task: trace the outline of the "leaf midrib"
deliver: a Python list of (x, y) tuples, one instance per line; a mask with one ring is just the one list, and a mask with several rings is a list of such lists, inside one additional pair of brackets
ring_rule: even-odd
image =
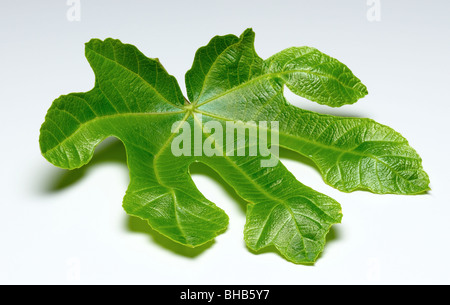
[[(236, 169), (256, 188), (269, 199), (273, 201), (283, 205), (289, 213), (291, 217), (295, 224), (298, 233), (301, 237), (302, 242), (305, 253), (307, 253), (305, 241), (306, 237), (304, 237), (298, 225), (298, 223), (294, 213), (288, 204), (284, 201), (279, 198), (275, 197), (270, 194), (263, 188), (258, 184), (244, 171), (238, 166), (224, 153), (224, 159)], [(324, 211), (318, 207), (315, 203), (309, 200), (315, 207), (326, 215), (331, 219), (334, 219)], [(305, 215), (300, 215), (307, 218), (313, 221), (322, 226), (322, 224), (316, 220), (310, 217)], [(193, 116), (194, 120), (203, 128), (202, 124), (199, 120), (194, 113)], [(210, 136), (210, 134), (204, 132), (204, 129), (202, 128), (202, 133), (207, 136)]]
[(80, 123), (79, 127), (72, 133), (64, 138), (64, 140), (58, 143), (58, 144), (42, 153), (45, 154), (49, 153), (56, 149), (62, 145), (73, 137), (83, 129), (91, 125), (100, 121), (111, 119), (119, 117), (128, 117), (126, 116), (132, 117), (149, 116), (168, 115), (185, 113), (185, 110), (179, 111), (154, 112), (132, 113), (118, 113), (110, 115), (98, 116), (92, 119), (82, 123)]
[[(324, 144), (314, 141), (310, 139), (299, 137), (301, 136), (296, 136), (278, 131), (278, 134), (281, 135), (298, 140), (327, 149), (333, 150), (339, 152), (341, 156), (345, 154), (352, 154), (361, 157), (369, 157), (382, 164), (388, 168), (398, 176), (402, 179), (411, 184), (413, 184), (413, 182), (402, 176), (399, 172), (394, 169), (388, 164), (374, 155), (370, 154), (366, 154), (354, 151), (355, 150), (347, 150), (334, 146), (328, 146)], [(218, 116), (214, 114), (208, 112), (202, 111), (197, 109), (196, 112), (210, 117), (224, 121), (235, 121), (232, 119)], [(390, 141), (386, 143), (392, 143), (407, 144), (407, 141), (401, 142)], [(261, 128), (257, 125), (251, 125), (259, 129), (269, 131), (269, 128)], [(280, 143), (280, 147), (291, 149), (293, 149)]]
[(332, 78), (345, 88), (356, 91), (355, 88), (360, 82), (358, 82), (352, 87), (347, 85), (343, 83), (335, 77), (331, 76), (331, 75), (319, 73), (308, 70), (302, 70), (293, 70), (277, 72), (273, 72), (260, 75), (245, 82), (239, 85), (229, 89), (200, 103), (196, 102), (195, 105), (199, 107), (214, 101), (233, 92), (251, 85), (253, 83), (266, 78), (272, 78), (281, 77), (287, 74), (298, 73), (302, 73), (314, 75), (320, 77), (327, 77)]
[[(210, 75), (210, 74), (213, 69), (217, 64), (219, 60), (219, 58), (223, 58), (220, 56), (225, 52), (229, 50), (231, 48), (237, 45), (241, 40), (231, 45), (230, 45), (223, 50), (220, 54), (217, 54), (218, 55), (211, 65), (209, 69), (205, 75), (203, 82), (202, 87), (198, 96), (197, 100), (192, 103), (195, 105), (201, 97), (204, 92), (206, 86), (207, 80), (207, 79)], [(200, 69), (201, 69), (204, 74), (204, 72), (200, 62), (199, 63)], [(216, 52), (217, 53), (216, 46), (214, 45)]]
[[(357, 152), (353, 150), (348, 151), (344, 149), (340, 148), (336, 146), (328, 146), (326, 145), (313, 140), (293, 135), (279, 131), (278, 130), (278, 134), (283, 136), (292, 138), (318, 146), (322, 147), (322, 148), (334, 150), (341, 153), (350, 153), (363, 157), (368, 157), (373, 156)], [(212, 113), (200, 110), (196, 110), (196, 112), (200, 113), (200, 114), (208, 116), (212, 118), (221, 120), (226, 122), (227, 121), (235, 121), (235, 120), (217, 115)], [(259, 129), (267, 131), (270, 131), (275, 132), (268, 128), (262, 128), (258, 126), (260, 125), (251, 125), (252, 127), (256, 127), (259, 131)], [(405, 143), (406, 145), (406, 142), (399, 142), (392, 141), (387, 143)], [(285, 148), (290, 148), (288, 147), (282, 146), (280, 142), (280, 146), (284, 147)]]

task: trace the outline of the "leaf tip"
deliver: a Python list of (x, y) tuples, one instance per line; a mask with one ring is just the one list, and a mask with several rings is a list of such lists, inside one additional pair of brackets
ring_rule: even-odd
[(254, 40), (255, 36), (255, 33), (252, 28), (247, 28), (241, 35), (241, 37), (240, 35), (241, 40), (249, 39)]

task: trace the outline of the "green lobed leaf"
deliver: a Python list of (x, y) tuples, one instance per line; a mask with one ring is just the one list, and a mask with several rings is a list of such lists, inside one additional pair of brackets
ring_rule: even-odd
[(316, 49), (308, 47), (293, 47), (278, 53), (265, 61), (264, 71), (268, 74), (279, 79), (282, 83), (286, 84), (288, 88), (298, 95), (327, 106), (338, 107), (348, 104), (353, 104), (368, 94), (367, 88), (361, 82), (358, 78), (353, 75), (349, 68), (333, 58), (322, 53)]
[[(224, 212), (200, 193), (190, 177), (189, 166), (194, 162), (202, 162), (214, 169), (248, 204), (244, 238), (249, 248), (257, 250), (274, 245), (287, 260), (297, 263), (313, 263), (324, 248), (326, 234), (332, 225), (341, 222), (341, 207), (336, 201), (301, 184), (279, 161), (275, 167), (261, 167), (262, 155), (238, 156), (238, 148), (251, 149), (249, 140), (234, 146), (232, 156), (219, 135), (205, 126), (210, 121), (218, 122), (224, 129), (227, 122), (243, 121), (250, 132), (258, 132), (265, 127), (247, 122), (278, 121), (280, 146), (293, 150), (314, 160), (327, 183), (345, 192), (361, 189), (377, 193), (416, 194), (428, 190), (429, 178), (423, 170), (420, 157), (402, 136), (390, 128), (368, 119), (344, 118), (320, 114), (300, 109), (288, 104), (283, 95), (284, 85), (297, 94), (319, 103), (334, 107), (354, 103), (367, 94), (367, 89), (345, 65), (315, 49), (306, 47), (286, 49), (264, 61), (254, 51), (254, 32), (249, 28), (239, 38), (233, 35), (217, 36), (197, 51), (192, 68), (186, 73), (186, 87), (190, 102), (185, 100), (175, 78), (168, 73), (157, 59), (148, 58), (134, 47), (112, 39), (102, 41), (95, 39), (86, 44), (86, 56), (96, 76), (95, 88), (85, 93), (74, 93), (59, 97), (49, 109), (40, 133), (40, 145), (43, 156), (56, 166), (69, 169), (81, 167), (89, 162), (97, 145), (106, 138), (112, 136), (119, 138), (125, 146), (130, 174), (130, 183), (122, 205), (127, 213), (147, 220), (151, 227), (169, 238), (186, 246), (196, 247), (213, 239), (227, 228), (228, 218)], [(204, 155), (176, 156), (170, 151), (173, 140), (188, 124), (192, 133), (197, 129), (201, 131), (202, 142), (212, 144), (221, 155), (209, 157)]]

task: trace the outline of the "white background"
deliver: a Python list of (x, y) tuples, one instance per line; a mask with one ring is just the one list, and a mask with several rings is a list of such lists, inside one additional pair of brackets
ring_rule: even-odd
[[(62, 0), (30, 1), (2, 0), (0, 4), (0, 98), (1, 107), (0, 194), (0, 284), (348, 284), (449, 284), (450, 273), (448, 152), (449, 106), (450, 3), (446, 1), (381, 0), (380, 22), (367, 20), (368, 5), (362, 0), (266, 1), (141, 1), (81, 0), (80, 21), (69, 21), (66, 16), (69, 6)], [(193, 167), (195, 182), (204, 195), (225, 210), (230, 217), (229, 229), (210, 245), (197, 250), (184, 249), (154, 232), (143, 222), (125, 215), (121, 204), (129, 179), (121, 146), (110, 142), (100, 147), (92, 164), (81, 171), (69, 173), (54, 167), (41, 157), (38, 143), (39, 129), (53, 100), (62, 94), (87, 91), (94, 86), (94, 76), (84, 56), (84, 43), (91, 39), (112, 37), (135, 45), (148, 57), (158, 57), (184, 90), (184, 73), (190, 68), (196, 50), (214, 36), (232, 33), (238, 35), (248, 26), (256, 31), (256, 50), (263, 59), (289, 46), (313, 46), (347, 64), (368, 87), (371, 95), (352, 106), (330, 109), (288, 94), (289, 101), (300, 107), (337, 115), (370, 117), (401, 132), (422, 157), (425, 168), (430, 175), (432, 191), (425, 195), (413, 196), (378, 195), (365, 192), (345, 194), (325, 185), (314, 167), (303, 162), (295, 154), (283, 153), (283, 162), (303, 183), (338, 200), (343, 206), (343, 223), (334, 227), (324, 252), (314, 266), (295, 265), (272, 253), (254, 254), (247, 249), (243, 240), (244, 213), (241, 200), (209, 168)]]

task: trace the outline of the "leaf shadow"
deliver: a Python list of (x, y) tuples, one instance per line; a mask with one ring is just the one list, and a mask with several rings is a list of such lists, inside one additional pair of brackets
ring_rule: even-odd
[[(50, 179), (50, 183), (44, 185), (43, 190), (46, 194), (50, 194), (62, 191), (74, 185), (86, 176), (91, 169), (99, 165), (107, 163), (116, 163), (121, 164), (126, 167), (127, 163), (126, 151), (122, 142), (116, 138), (109, 138), (98, 145), (95, 151), (94, 156), (88, 164), (78, 169), (72, 170), (55, 169)], [(189, 258), (195, 258), (209, 248), (216, 242), (212, 241), (195, 248), (192, 248), (175, 242), (154, 230), (150, 226), (146, 221), (136, 217), (127, 215), (126, 223), (124, 227), (128, 232), (134, 233), (145, 234), (154, 242), (163, 248), (182, 256)]]
[(92, 160), (86, 165), (80, 168), (72, 170), (59, 169), (57, 168), (50, 179), (50, 183), (46, 184), (44, 188), (44, 193), (53, 193), (61, 191), (74, 185), (78, 182), (93, 168), (101, 164), (108, 163), (118, 163), (127, 166), (127, 160), (125, 148), (123, 144), (120, 140), (111, 137), (105, 140), (97, 146)]
[(152, 229), (146, 221), (137, 217), (131, 216), (127, 216), (126, 228), (129, 232), (136, 233), (144, 234), (151, 238), (152, 241), (163, 248), (172, 252), (179, 255), (189, 258), (195, 258), (214, 245), (215, 241), (213, 240), (197, 247), (193, 248), (180, 244), (172, 240)]
[[(50, 179), (50, 183), (44, 184), (44, 192), (49, 194), (62, 191), (74, 185), (86, 176), (90, 170), (101, 164), (110, 163), (114, 163), (121, 164), (126, 167), (127, 163), (126, 151), (122, 142), (115, 138), (108, 138), (97, 146), (93, 159), (88, 164), (79, 169), (71, 170), (55, 169), (55, 171)], [(152, 241), (163, 248), (181, 256), (188, 258), (195, 258), (210, 248), (215, 244), (214, 240), (206, 243), (198, 247), (192, 248), (175, 242), (154, 230), (150, 226), (146, 221), (136, 217), (127, 215), (126, 222), (124, 228), (129, 232), (147, 235)], [(247, 207), (247, 202), (239, 196), (233, 188), (214, 170), (205, 164), (197, 162), (190, 165), (189, 171), (193, 175), (201, 175), (210, 178), (223, 188), (227, 195), (237, 203), (245, 215)], [(320, 173), (318, 167), (309, 159), (291, 150), (280, 148), (280, 157), (283, 158), (303, 163), (315, 169)], [(276, 253), (282, 257), (279, 251), (274, 246), (270, 246), (258, 251), (255, 251), (247, 247), (250, 252), (257, 255), (267, 253)], [(327, 244), (339, 238), (339, 235), (333, 226), (326, 237)], [(321, 253), (319, 258), (323, 255)]]
[(350, 105), (345, 105), (339, 108), (334, 108), (327, 106), (317, 104), (313, 104), (309, 101), (306, 103), (293, 103), (293, 105), (300, 109), (324, 115), (343, 118), (366, 118), (366, 116), (354, 109), (349, 109), (348, 106)]
[[(312, 101), (306, 98), (300, 96), (293, 92), (284, 84), (284, 95), (289, 104), (294, 106), (303, 110), (314, 112), (320, 114), (346, 118), (362, 118), (366, 117), (361, 113), (363, 112), (356, 110), (354, 104), (346, 104), (339, 107), (333, 107), (326, 105), (321, 104)], [(365, 99), (363, 99), (358, 102), (358, 105), (365, 102)]]

